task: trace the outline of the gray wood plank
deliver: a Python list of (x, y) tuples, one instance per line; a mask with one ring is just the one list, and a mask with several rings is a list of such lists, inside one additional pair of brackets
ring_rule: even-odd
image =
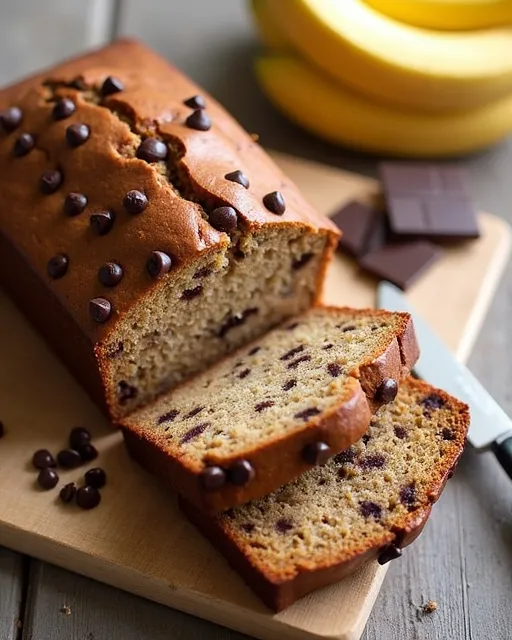
[(246, 636), (159, 605), (79, 576), (42, 562), (33, 561), (23, 634), (23, 640), (153, 640), (199, 640), (207, 637), (211, 640), (245, 640)]
[(16, 640), (21, 627), (22, 613), (23, 583), (24, 575), (24, 561), (22, 556), (4, 548), (0, 547), (0, 640)]

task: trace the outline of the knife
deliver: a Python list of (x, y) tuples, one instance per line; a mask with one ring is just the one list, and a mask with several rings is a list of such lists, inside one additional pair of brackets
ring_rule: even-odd
[(491, 449), (507, 474), (512, 478), (512, 421), (470, 371), (458, 361), (443, 342), (422, 318), (416, 313), (401, 290), (387, 281), (381, 281), (378, 287), (377, 299), (378, 307), (392, 311), (407, 312), (412, 316), (421, 353), (420, 358), (414, 368), (414, 373), (420, 378), (439, 387), (468, 404), (470, 408), (471, 422), (468, 435), (469, 442), (479, 451)]

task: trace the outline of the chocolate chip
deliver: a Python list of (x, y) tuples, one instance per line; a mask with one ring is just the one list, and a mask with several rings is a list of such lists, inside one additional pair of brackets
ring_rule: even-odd
[(331, 343), (328, 344), (323, 346), (322, 349), (324, 350), (328, 350), (332, 349), (334, 345)]
[(103, 97), (117, 93), (123, 91), (125, 87), (124, 83), (119, 79), (113, 76), (108, 76), (104, 81), (101, 87), (100, 92)]
[(408, 506), (412, 506), (416, 503), (417, 497), (416, 489), (414, 483), (413, 483), (401, 488), (399, 496), (401, 503)]
[(298, 346), (293, 348), (288, 351), (282, 356), (281, 355), (280, 360), (284, 361), (288, 360), (299, 353), (303, 352), (305, 348), (304, 344)]
[(289, 520), (288, 520), (284, 518), (278, 520), (275, 524), (275, 528), (278, 532), (283, 534), (286, 533), (292, 529), (293, 529), (293, 523)]
[(89, 313), (93, 321), (97, 323), (102, 324), (108, 321), (111, 316), (112, 312), (112, 305), (107, 299), (100, 297), (89, 300)]
[(59, 492), (59, 496), (62, 502), (67, 503), (72, 502), (75, 497), (77, 493), (77, 488), (76, 483), (72, 482), (63, 486)]
[(101, 495), (99, 491), (94, 487), (89, 485), (79, 488), (76, 497), (77, 505), (81, 508), (87, 510), (93, 509), (99, 505), (101, 501)]
[(382, 512), (382, 508), (377, 504), (371, 501), (364, 501), (360, 503), (360, 510), (363, 516), (367, 518), (372, 517), (378, 520), (381, 518)]
[(2, 421), (0, 421), (0, 438), (2, 438), (5, 434), (5, 429), (4, 425)]
[(127, 401), (136, 398), (138, 395), (138, 389), (123, 380), (118, 383), (117, 388), (117, 394), (119, 401), (121, 405), (125, 404)]
[(168, 273), (172, 265), (172, 258), (167, 254), (160, 251), (153, 251), (150, 256), (146, 266), (148, 272), (151, 277), (158, 280)]
[(112, 346), (107, 352), (107, 357), (111, 359), (115, 358), (122, 353), (123, 353), (124, 349), (124, 344), (122, 341), (118, 341), (117, 345)]
[(78, 451), (74, 449), (66, 449), (59, 452), (57, 456), (57, 460), (59, 465), (65, 468), (70, 469), (78, 467), (82, 463), (81, 457)]
[(194, 273), (193, 278), (196, 279), (201, 279), (207, 277), (212, 273), (212, 269), (208, 267), (203, 267)]
[(5, 132), (11, 132), (15, 130), (20, 124), (22, 120), (23, 116), (22, 110), (15, 106), (7, 109), (0, 113), (0, 125)]
[(207, 467), (201, 472), (200, 477), (201, 484), (205, 490), (210, 491), (216, 490), (224, 486), (227, 480), (226, 473), (221, 467), (217, 466), (211, 466)]
[(277, 215), (283, 215), (286, 209), (285, 201), (283, 196), (280, 191), (275, 191), (267, 194), (263, 197), (263, 203), (266, 208), (271, 212)]
[(82, 427), (76, 427), (71, 430), (69, 437), (69, 444), (72, 449), (78, 449), (82, 446), (86, 444), (90, 443), (91, 437), (90, 432), (86, 429)]
[(376, 393), (375, 398), (379, 401), (386, 403), (392, 402), (396, 397), (398, 390), (398, 385), (397, 381), (391, 378), (385, 378), (378, 388)]
[(41, 192), (47, 195), (50, 195), (56, 192), (61, 185), (63, 181), (63, 174), (58, 170), (47, 170), (41, 175), (39, 185)]
[(72, 193), (67, 194), (64, 205), (64, 210), (67, 215), (71, 217), (78, 215), (83, 212), (86, 207), (88, 202), (87, 197), (83, 194), (75, 192), (70, 192)]
[(308, 464), (315, 465), (322, 465), (327, 462), (331, 455), (331, 448), (324, 442), (314, 442), (305, 446), (302, 452), (302, 457)]
[(240, 526), (241, 529), (245, 532), (249, 534), (253, 532), (255, 528), (255, 525), (252, 523), (242, 523)]
[(248, 369), (245, 369), (241, 372), (238, 375), (239, 378), (242, 379), (246, 378), (249, 374), (251, 370), (247, 368)]
[(157, 424), (161, 424), (165, 422), (173, 422), (178, 415), (179, 415), (179, 411), (175, 409), (172, 409), (159, 417), (157, 421)]
[(105, 471), (100, 468), (92, 468), (85, 473), (85, 479), (86, 485), (91, 486), (97, 489), (101, 488), (105, 485), (107, 481), (107, 477)]
[(260, 412), (267, 408), (269, 408), (275, 405), (275, 401), (268, 400), (256, 404), (255, 406), (255, 410), (256, 412)]
[(249, 308), (240, 313), (237, 313), (227, 318), (226, 322), (222, 325), (218, 333), (219, 337), (223, 337), (227, 332), (234, 328), (244, 324), (248, 317), (258, 313), (258, 308)]
[(294, 322), (286, 327), (285, 326), (286, 330), (292, 330), (298, 327), (300, 323), (298, 322)]
[(455, 434), (452, 429), (448, 428), (443, 428), (442, 432), (442, 436), (443, 440), (450, 441), (456, 440), (455, 439)]
[(13, 147), (13, 152), (14, 156), (19, 157), (25, 156), (34, 148), (35, 144), (35, 139), (31, 134), (27, 133), (22, 133), (16, 140)]
[(203, 406), (200, 406), (196, 407), (187, 413), (184, 417), (184, 419), (189, 419), (196, 416), (197, 415), (202, 411), (204, 410), (204, 407)]
[(252, 348), (248, 353), (249, 356), (255, 355), (257, 353), (261, 350), (261, 348), (260, 346), (256, 346)]
[(313, 258), (313, 254), (311, 253), (305, 253), (298, 259), (294, 261), (293, 260), (292, 267), (295, 271), (301, 268), (307, 264)]
[(40, 487), (46, 490), (53, 489), (57, 484), (59, 480), (58, 473), (54, 469), (46, 468), (40, 471), (37, 478), (37, 481)]
[(146, 138), (138, 148), (136, 154), (137, 158), (145, 161), (151, 163), (162, 161), (166, 159), (168, 154), (168, 148), (165, 143), (155, 138)]
[(340, 364), (336, 363), (329, 363), (327, 366), (328, 373), (333, 377), (337, 377), (341, 374), (342, 370), (342, 368)]
[(287, 391), (295, 387), (297, 383), (296, 379), (291, 379), (284, 383), (283, 388), (284, 391)]
[(315, 407), (311, 407), (303, 410), (299, 412), (294, 415), (294, 418), (299, 419), (306, 421), (310, 418), (321, 413), (319, 409)]
[(37, 469), (43, 469), (52, 467), (56, 467), (56, 462), (52, 455), (47, 449), (42, 449), (37, 451), (33, 454), (32, 461), (33, 466)]
[(67, 118), (71, 116), (76, 110), (76, 106), (70, 98), (64, 97), (58, 100), (55, 104), (52, 111), (52, 117), (56, 120), (62, 120)]
[(86, 142), (90, 136), (90, 129), (87, 124), (81, 123), (76, 123), (67, 127), (65, 133), (67, 142), (70, 146), (75, 148), (80, 146)]
[(199, 95), (196, 95), (184, 100), (184, 104), (188, 107), (195, 110), (202, 109), (206, 108), (206, 102), (203, 96)]
[(433, 393), (424, 398), (421, 402), (427, 410), (436, 410), (442, 408), (445, 404), (445, 400), (437, 394)]
[(371, 435), (369, 434), (364, 434), (361, 439), (366, 446), (371, 439)]
[(378, 453), (376, 454), (369, 455), (358, 462), (361, 468), (366, 470), (376, 468), (382, 468), (385, 463), (385, 455)]
[(91, 228), (96, 235), (101, 236), (106, 235), (112, 228), (114, 224), (115, 220), (115, 212), (111, 210), (109, 211), (102, 211), (95, 213), (90, 216), (89, 221)]
[(207, 114), (201, 109), (195, 109), (191, 115), (186, 118), (186, 125), (190, 128), (202, 131), (208, 131), (212, 126), (211, 120)]
[(234, 208), (227, 206), (215, 208), (209, 215), (209, 222), (216, 230), (228, 233), (234, 230), (237, 226), (237, 214)]
[(98, 272), (98, 279), (101, 284), (107, 287), (113, 287), (117, 285), (122, 280), (124, 273), (122, 267), (118, 264), (114, 262), (108, 262), (103, 264), (100, 268)]
[(224, 176), (227, 180), (238, 183), (248, 190), (249, 186), (249, 181), (245, 174), (241, 170), (238, 170), (228, 173)]
[(390, 545), (386, 547), (382, 553), (378, 556), (378, 564), (383, 565), (393, 560), (398, 559), (402, 554), (402, 550), (394, 544), (390, 544)]
[(149, 203), (147, 196), (143, 192), (136, 190), (131, 190), (125, 194), (122, 204), (126, 211), (131, 214), (134, 215), (140, 214), (142, 212), (146, 209)]
[(357, 327), (355, 325), (351, 324), (341, 327), (343, 332), (348, 332), (356, 330)]
[(405, 439), (407, 435), (407, 431), (404, 427), (398, 426), (394, 426), (394, 433), (397, 438), (401, 439)]
[(255, 470), (251, 463), (247, 460), (238, 460), (231, 465), (228, 474), (229, 481), (236, 486), (244, 486), (254, 479), (255, 475)]
[(311, 356), (307, 355), (303, 355), (295, 360), (289, 363), (288, 362), (287, 368), (289, 369), (293, 369), (297, 368), (299, 364), (303, 362), (309, 361), (311, 360)]
[(353, 448), (349, 448), (346, 450), (341, 452), (334, 457), (334, 463), (340, 464), (353, 463), (354, 459), (355, 459), (356, 453)]
[(179, 444), (186, 444), (200, 435), (211, 425), (207, 422), (198, 425), (186, 432), (182, 437)]
[(98, 451), (93, 445), (89, 443), (90, 444), (85, 444), (78, 447), (77, 449), (83, 462), (90, 462), (98, 457)]
[(49, 276), (53, 279), (58, 279), (63, 277), (67, 272), (69, 265), (69, 258), (64, 254), (57, 254), (50, 259), (47, 264), (47, 272)]
[(203, 289), (202, 285), (198, 285), (197, 287), (190, 289), (184, 290), (181, 296), (182, 301), (183, 300), (191, 300), (197, 297), (201, 294)]

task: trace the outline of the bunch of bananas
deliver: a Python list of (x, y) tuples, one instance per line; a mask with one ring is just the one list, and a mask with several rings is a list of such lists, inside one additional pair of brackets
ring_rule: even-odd
[(311, 132), (333, 142), (372, 152), (415, 157), (450, 156), (477, 151), (496, 142), (512, 131), (512, 0), (252, 0), (253, 15), (267, 50), (256, 62), (257, 77), (265, 93), (289, 118)]

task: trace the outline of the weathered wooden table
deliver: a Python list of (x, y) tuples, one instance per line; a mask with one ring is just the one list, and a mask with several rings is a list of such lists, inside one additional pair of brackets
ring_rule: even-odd
[[(401, 560), (392, 564), (364, 635), (365, 640), (409, 640), (480, 639), (511, 640), (512, 634), (512, 485), (491, 454), (477, 455), (468, 448), (454, 479), (450, 482), (424, 534)], [(231, 0), (189, 0), (185, 2), (125, 0), (121, 32), (139, 36), (183, 69), (225, 104), (250, 131), (258, 132), (264, 145), (371, 175), (375, 173), (376, 160), (330, 147), (301, 132), (278, 115), (259, 93), (252, 76), (251, 61), (258, 47), (244, 3)], [(32, 559), (0, 548), (0, 640), (155, 640), (207, 638), (234, 640), (243, 636)], [(0, 0), (0, 84), (83, 48), (86, 4), (64, 0)], [(469, 365), (509, 413), (512, 413), (512, 268), (508, 267)], [(473, 195), (481, 207), (512, 221), (512, 139), (488, 152), (462, 161), (471, 174)], [(421, 605), (430, 599), (437, 601), (437, 611), (429, 616), (420, 612)]]

